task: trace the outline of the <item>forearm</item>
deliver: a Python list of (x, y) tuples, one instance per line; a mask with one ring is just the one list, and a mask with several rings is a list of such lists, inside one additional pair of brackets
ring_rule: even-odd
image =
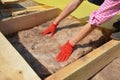
[(69, 41), (73, 46), (77, 44), (77, 43), (85, 37), (92, 31), (98, 26), (96, 26), (92, 25), (88, 23), (88, 24), (85, 25), (74, 37), (69, 40)]
[(54, 21), (55, 24), (59, 24), (59, 22), (70, 14), (81, 4), (83, 0), (72, 0), (64, 9), (60, 14)]
[(105, 0), (104, 2), (99, 9), (94, 12), (90, 15), (89, 23), (84, 26), (78, 33), (78, 34), (74, 36), (74, 37), (69, 40), (69, 42), (73, 45), (75, 45), (81, 40), (85, 37), (93, 30), (98, 26), (103, 23), (107, 21), (119, 12), (120, 12), (120, 6), (119, 8), (120, 2), (119, 0), (111, 1), (109, 3), (109, 0)]

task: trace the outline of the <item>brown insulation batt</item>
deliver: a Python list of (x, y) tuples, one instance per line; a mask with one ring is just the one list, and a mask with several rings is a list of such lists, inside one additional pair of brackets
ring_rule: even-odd
[[(9, 36), (8, 39), (15, 47), (21, 54), (28, 57), (25, 57), (30, 59), (28, 60), (30, 65), (35, 67), (37, 69), (41, 69), (41, 67), (37, 64), (39, 63), (43, 65), (48, 71), (48, 72), (52, 73), (53, 73), (78, 59), (79, 58), (87, 54), (88, 53), (101, 45), (106, 42), (107, 37), (103, 34), (102, 30), (98, 29), (96, 29), (93, 31), (85, 38), (77, 44), (72, 54), (68, 60), (64, 62), (58, 63), (55, 58), (58, 53), (60, 52), (59, 47), (60, 46), (64, 44), (70, 39), (82, 28), (83, 24), (82, 24), (77, 20), (71, 17), (68, 17), (62, 21), (58, 26), (58, 28), (55, 35), (52, 37), (48, 36), (50, 35), (44, 36), (42, 36), (41, 32), (49, 26), (49, 25), (54, 19), (50, 21), (48, 21), (40, 25), (36, 26), (31, 29), (24, 30), (14, 34), (14, 35)], [(43, 68), (41, 74), (45, 73), (43, 72), (47, 72)], [(34, 59), (28, 56), (29, 55), (33, 56), (35, 60), (32, 60)], [(36, 60), (37, 60), (37, 62), (33, 62)]]

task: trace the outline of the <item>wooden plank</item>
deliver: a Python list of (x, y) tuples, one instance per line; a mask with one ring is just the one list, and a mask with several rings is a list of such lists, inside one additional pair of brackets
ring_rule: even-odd
[(2, 16), (4, 17), (15, 16), (24, 14), (37, 11), (41, 11), (51, 9), (51, 7), (48, 7), (44, 6), (46, 7), (42, 6), (31, 6), (33, 7), (29, 7), (23, 8), (25, 7), (21, 8), (16, 8), (2, 9), (0, 11)]
[[(0, 7), (1, 8), (0, 11), (3, 18), (7, 18), (13, 16), (13, 15), (15, 16), (14, 14), (16, 13), (16, 11), (18, 11), (17, 14), (19, 11), (26, 10), (26, 9), (33, 9), (36, 8), (38, 9), (41, 10), (42, 7), (44, 7), (44, 8), (48, 8), (48, 6), (45, 5), (41, 5), (34, 2), (33, 1), (27, 0), (23, 2), (20, 2), (15, 4), (2, 5), (2, 4), (0, 4)], [(49, 7), (50, 8), (50, 7)], [(43, 10), (43, 9), (42, 9)], [(15, 13), (14, 12), (15, 12)], [(20, 15), (20, 14), (19, 14)]]
[(14, 48), (13, 46), (12, 48), (12, 46), (2, 34), (1, 32), (0, 35), (0, 80), (41, 80), (37, 75), (26, 62)]
[(4, 19), (0, 21), (0, 31), (5, 35), (13, 33), (21, 30), (30, 28), (40, 24), (54, 18), (55, 17), (60, 13), (60, 10), (57, 8), (51, 8), (53, 9), (43, 10), (45, 11), (40, 11), (24, 15), (10, 18)]
[(26, 1), (24, 0), (0, 0), (1, 3), (4, 4), (11, 4), (16, 3), (20, 1)]
[(78, 60), (71, 64), (60, 70), (54, 74), (50, 76), (47, 78), (45, 79), (48, 80), (87, 80), (96, 73), (100, 70), (110, 62), (117, 57), (120, 56), (120, 48), (119, 50), (120, 46), (120, 41), (110, 40), (112, 41), (110, 41), (102, 46), (94, 50), (87, 55)]
[(26, 7), (26, 9), (21, 10), (12, 12), (12, 16), (16, 16), (22, 14), (31, 12), (44, 10), (51, 8), (51, 7), (38, 6), (33, 6), (31, 7)]
[[(120, 78), (120, 57), (119, 57), (115, 59), (109, 64), (98, 73), (89, 80), (119, 80)], [(114, 53), (113, 52), (113, 54), (114, 54)]]

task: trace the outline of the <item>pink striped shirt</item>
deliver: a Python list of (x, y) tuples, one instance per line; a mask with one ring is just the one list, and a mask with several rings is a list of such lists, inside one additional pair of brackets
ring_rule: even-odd
[(105, 0), (103, 4), (99, 7), (99, 9), (95, 11), (90, 15), (90, 19), (89, 20), (90, 24), (98, 26), (106, 21), (107, 21), (113, 17), (115, 15), (120, 12), (120, 0)]

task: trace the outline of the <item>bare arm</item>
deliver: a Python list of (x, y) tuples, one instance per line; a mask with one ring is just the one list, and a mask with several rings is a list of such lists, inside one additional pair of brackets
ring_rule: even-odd
[(55, 24), (59, 24), (59, 22), (73, 12), (83, 1), (84, 0), (72, 0), (64, 9), (60, 14), (54, 21)]
[(60, 52), (57, 56), (57, 58), (56, 56), (57, 61), (62, 62), (67, 60), (71, 54), (73, 50), (75, 45), (81, 40), (85, 37), (93, 30), (97, 27), (93, 25), (92, 25), (88, 23), (89, 24), (87, 24), (79, 31), (77, 35), (76, 35), (68, 41), (67, 40), (67, 44), (66, 42), (62, 47)]
[(85, 25), (74, 37), (69, 40), (70, 43), (74, 46), (75, 45), (81, 40), (85, 37), (98, 26), (92, 25), (88, 23), (88, 24)]

